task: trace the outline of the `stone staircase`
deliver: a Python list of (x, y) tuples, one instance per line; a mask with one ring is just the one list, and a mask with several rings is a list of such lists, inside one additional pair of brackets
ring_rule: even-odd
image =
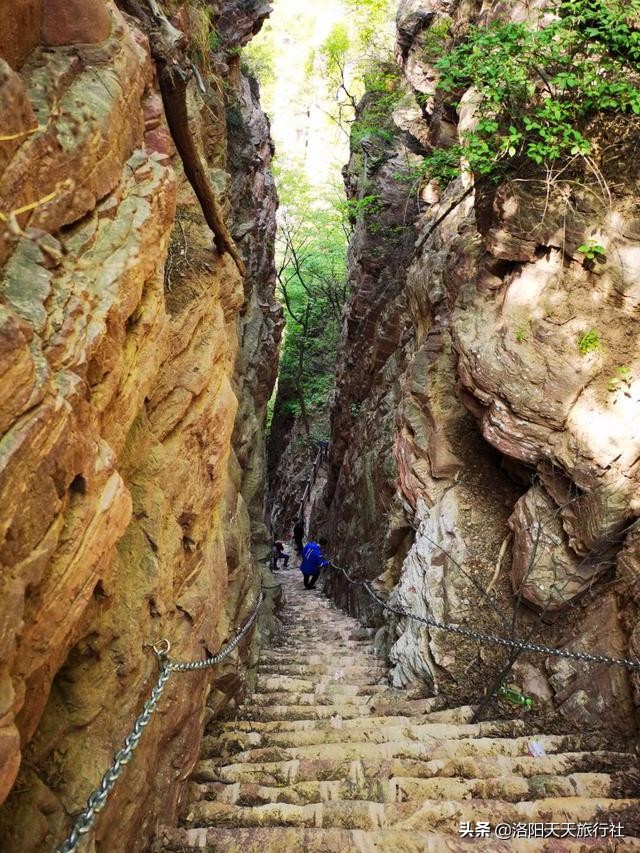
[[(386, 666), (374, 655), (369, 632), (332, 605), (319, 590), (305, 591), (297, 568), (278, 573), (286, 588), (282, 636), (261, 654), (256, 692), (239, 708), (235, 720), (212, 723), (205, 738), (202, 757), (193, 774), (192, 797), (181, 828), (161, 830), (151, 847), (153, 853), (203, 850), (233, 853), (282, 853), (286, 851), (429, 853), (433, 851), (564, 851), (640, 849), (640, 839), (576, 837), (582, 824), (622, 823), (628, 836), (635, 834), (639, 804), (634, 758), (630, 753), (597, 748), (603, 740), (592, 734), (536, 735), (522, 719), (471, 724), (472, 707), (445, 708), (439, 698), (422, 699), (387, 687)], [(554, 824), (555, 838), (482, 838), (481, 820), (495, 824)], [(532, 740), (543, 747), (545, 754), (534, 758), (529, 753)], [(461, 837), (461, 826), (466, 822), (475, 836)]]

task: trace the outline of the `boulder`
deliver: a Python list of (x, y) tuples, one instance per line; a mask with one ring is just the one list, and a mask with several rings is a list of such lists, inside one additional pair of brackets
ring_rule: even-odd
[(511, 576), (514, 594), (544, 611), (560, 610), (568, 605), (578, 596), (593, 585), (598, 576), (610, 566), (608, 561), (594, 557), (580, 557), (568, 545), (557, 505), (542, 485), (534, 485), (516, 504), (508, 523), (513, 533), (513, 556), (511, 568)]
[[(546, 661), (550, 683), (554, 692), (554, 703), (564, 717), (584, 723), (590, 727), (625, 733), (634, 732), (638, 723), (638, 715), (633, 706), (629, 672), (621, 667), (581, 662), (560, 658), (551, 658)], [(600, 597), (596, 606), (581, 623), (579, 636), (571, 635), (566, 639), (566, 647), (572, 650), (617, 657), (627, 657), (627, 643), (621, 621), (621, 614), (614, 595), (610, 593)]]

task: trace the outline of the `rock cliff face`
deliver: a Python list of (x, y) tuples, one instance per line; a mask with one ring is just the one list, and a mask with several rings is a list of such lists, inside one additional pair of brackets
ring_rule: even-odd
[[(449, 144), (469, 119), (462, 108), (458, 126), (440, 110), (425, 44), (431, 28), (448, 15), (455, 31), (498, 14), (522, 21), (528, 14), (523, 4), (475, 4), (403, 0), (399, 7), (397, 55), (405, 76), (406, 94), (394, 112), (395, 138), (374, 162), (355, 146), (347, 172), (347, 192), (357, 198), (378, 194), (383, 213), (366, 215), (357, 227), (350, 251), (351, 300), (346, 321), (332, 440), (331, 474), (323, 508), (337, 560), (362, 576), (378, 579), (378, 587), (397, 607), (503, 636), (532, 634), (540, 642), (618, 656), (637, 656), (640, 646), (637, 624), (639, 552), (634, 522), (638, 515), (640, 377), (637, 307), (640, 296), (637, 164), (602, 166), (612, 190), (610, 198), (559, 183), (547, 194), (542, 184), (506, 182), (493, 190), (473, 185), (468, 177), (453, 181), (443, 192), (429, 185), (413, 210), (410, 191), (400, 195), (402, 172), (428, 147)], [(380, 626), (397, 685), (423, 684), (430, 693), (449, 692), (475, 699), (505, 661), (504, 654), (398, 617), (385, 622), (366, 595), (335, 576), (332, 592), (363, 619)], [(538, 698), (539, 704), (585, 726), (603, 722), (624, 731), (636, 728), (639, 685), (625, 670), (529, 656), (520, 660), (510, 679)], [(602, 264), (589, 264), (577, 248), (592, 237), (607, 250)], [(579, 345), (588, 331), (596, 334), (599, 345), (584, 353)], [(390, 237), (380, 243), (381, 228), (391, 225), (398, 248)]]
[[(259, 592), (265, 538), (263, 520), (264, 414), (275, 372), (281, 318), (275, 302), (272, 251), (276, 195), (268, 169), (272, 152), (268, 124), (259, 109), (257, 87), (241, 75), (236, 48), (247, 41), (270, 7), (230, 0), (214, 10), (224, 42), (202, 70), (206, 93), (188, 84), (189, 126), (248, 269), (244, 281), (231, 257), (212, 250), (212, 236), (170, 138), (148, 41), (135, 20), (107, 1), (29, 0), (0, 9), (0, 341), (2, 379), (0, 386), (0, 802), (0, 848), (15, 851), (52, 851), (112, 760), (156, 678), (157, 666), (148, 644), (170, 637), (173, 657), (193, 659), (218, 651), (250, 614)], [(246, 641), (213, 675), (193, 673), (172, 678), (160, 708), (98, 823), (95, 850), (140, 851), (158, 822), (176, 818), (189, 770), (198, 754), (207, 701), (213, 714), (240, 690), (253, 651)], [(172, 4), (173, 22), (193, 42), (201, 8)]]

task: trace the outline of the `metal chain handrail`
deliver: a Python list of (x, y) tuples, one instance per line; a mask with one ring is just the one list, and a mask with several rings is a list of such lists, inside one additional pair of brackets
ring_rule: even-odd
[(66, 839), (57, 849), (56, 853), (74, 853), (82, 837), (91, 830), (117, 781), (130, 761), (144, 731), (157, 708), (167, 683), (173, 672), (183, 672), (211, 668), (229, 655), (238, 645), (254, 623), (264, 601), (264, 593), (261, 591), (256, 604), (247, 622), (228, 644), (217, 655), (198, 661), (171, 661), (168, 656), (171, 649), (170, 641), (165, 639), (152, 647), (158, 659), (160, 671), (157, 681), (134, 724), (130, 734), (126, 737), (122, 748), (116, 752), (112, 766), (105, 772), (98, 786), (88, 798), (85, 810), (77, 815)]
[(608, 656), (548, 647), (537, 643), (533, 643), (519, 639), (510, 639), (487, 634), (455, 624), (442, 622), (432, 617), (425, 617), (414, 614), (393, 606), (381, 599), (373, 589), (368, 580), (354, 580), (343, 567), (338, 566), (332, 562), (332, 567), (342, 572), (350, 585), (363, 587), (376, 602), (386, 610), (398, 616), (420, 622), (428, 626), (486, 643), (540, 654), (592, 663), (598, 663), (610, 666), (619, 666), (629, 669), (640, 670), (640, 659), (613, 658)]

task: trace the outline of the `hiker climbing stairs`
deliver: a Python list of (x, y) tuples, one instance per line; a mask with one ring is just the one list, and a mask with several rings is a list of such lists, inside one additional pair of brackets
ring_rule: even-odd
[[(481, 851), (640, 850), (640, 839), (615, 837), (639, 805), (633, 756), (627, 752), (600, 748), (598, 736), (591, 734), (538, 734), (522, 719), (472, 723), (473, 707), (445, 708), (442, 698), (424, 698), (388, 687), (387, 667), (374, 653), (371, 632), (337, 609), (319, 590), (305, 590), (296, 567), (277, 573), (285, 588), (281, 635), (261, 653), (256, 690), (229, 720), (212, 722), (204, 740), (201, 760), (194, 770), (190, 801), (180, 828), (161, 830), (152, 846), (153, 853), (203, 850), (236, 853), (299, 851), (392, 851), (400, 853), (467, 849)], [(544, 823), (552, 837), (515, 837), (505, 841), (485, 835), (487, 826), (533, 827)], [(585, 837), (587, 827), (596, 827), (601, 837)]]

